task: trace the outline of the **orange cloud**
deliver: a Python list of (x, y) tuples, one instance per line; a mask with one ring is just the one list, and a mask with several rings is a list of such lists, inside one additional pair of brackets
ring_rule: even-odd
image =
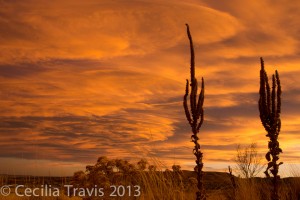
[[(200, 141), (204, 151), (205, 166), (210, 170), (224, 168), (231, 159), (237, 143), (247, 144), (253, 141), (257, 141), (261, 154), (267, 150), (267, 139), (260, 121), (257, 107), (260, 63), (259, 57), (264, 56), (267, 71), (269, 76), (278, 68), (282, 84), (282, 130), (280, 141), (284, 151), (282, 158), (286, 163), (298, 160), (299, 139), (297, 135), (299, 120), (299, 86), (298, 82), (300, 61), (298, 57), (299, 52), (298, 19), (297, 8), (298, 2), (291, 6), (283, 1), (278, 4), (265, 1), (235, 1), (214, 3), (210, 1), (191, 1), (184, 3), (177, 1), (132, 1), (126, 4), (122, 1), (73, 1), (55, 2), (31, 0), (24, 2), (3, 2), (0, 11), (0, 96), (0, 133), (1, 159), (8, 162), (6, 167), (16, 166), (18, 160), (25, 165), (28, 170), (34, 171), (31, 164), (33, 159), (43, 160), (43, 166), (62, 165), (66, 162), (65, 169), (74, 170), (74, 166), (82, 166), (93, 163), (98, 156), (103, 155), (133, 159), (141, 155), (145, 157), (156, 157), (169, 166), (175, 162), (191, 169), (193, 164), (192, 145), (190, 141), (190, 129), (185, 118), (182, 106), (182, 98), (185, 88), (185, 79), (189, 77), (189, 48), (184, 24), (189, 22), (195, 45), (197, 78), (205, 77), (205, 121), (200, 133)], [(263, 14), (257, 14), (262, 7), (265, 9)], [(24, 160), (20, 160), (22, 153)]]
[[(1, 31), (2, 37), (2, 47), (1, 51), (4, 53), (1, 57), (2, 62), (9, 61), (31, 60), (55, 58), (74, 59), (82, 58), (89, 59), (105, 59), (111, 57), (133, 55), (143, 55), (154, 52), (158, 49), (163, 48), (169, 48), (174, 46), (185, 38), (182, 28), (186, 22), (191, 22), (194, 26), (195, 41), (202, 43), (215, 42), (231, 36), (235, 34), (238, 27), (238, 23), (234, 18), (227, 14), (201, 6), (196, 6), (183, 3), (143, 2), (135, 1), (125, 4), (120, 1), (104, 1), (100, 2), (96, 1), (91, 1), (87, 3), (83, 3), (79, 1), (67, 1), (59, 3), (40, 1), (32, 1), (26, 5), (22, 2), (16, 3), (5, 2), (1, 10), (5, 17), (1, 22), (2, 27), (7, 29)], [(204, 34), (203, 29), (212, 34)], [(193, 23), (196, 19), (200, 23)], [(200, 19), (207, 19), (204, 21)]]

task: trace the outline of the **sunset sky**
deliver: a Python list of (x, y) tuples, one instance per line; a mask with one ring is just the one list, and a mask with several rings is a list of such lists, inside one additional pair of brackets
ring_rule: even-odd
[(158, 160), (170, 168), (174, 164), (179, 164), (185, 169), (192, 169), (194, 165), (193, 144), (190, 139), (191, 130), (185, 117), (182, 103), (185, 87), (185, 79), (189, 78), (190, 53), (185, 23), (189, 24), (195, 47), (196, 61), (196, 74), (199, 80), (203, 75), (205, 82), (205, 120), (200, 132), (200, 143), (204, 153), (204, 171), (223, 171), (232, 162), (237, 144), (247, 145), (253, 142), (257, 143), (259, 152), (266, 153), (268, 138), (259, 118), (258, 101), (260, 57), (264, 58), (267, 72), (270, 77), (277, 68), (282, 84), (282, 128), (279, 138), (280, 144), (284, 153), (280, 156), (287, 169), (289, 165), (300, 164), (300, 6), (300, 1), (240, 0), (223, 1), (193, 0), (182, 1), (176, 0), (91, 0), (87, 1), (71, 0), (60, 1), (32, 0), (16, 1), (0, 0), (0, 174), (71, 175), (77, 170), (84, 170), (86, 165), (94, 164), (99, 156), (130, 159), (134, 162), (142, 158)]

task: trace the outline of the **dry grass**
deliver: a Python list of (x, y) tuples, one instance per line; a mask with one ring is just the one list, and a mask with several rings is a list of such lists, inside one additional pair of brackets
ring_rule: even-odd
[[(193, 172), (183, 171), (174, 172), (170, 171), (147, 171), (137, 170), (137, 173), (133, 176), (131, 181), (128, 177), (121, 183), (128, 185), (133, 181), (142, 188), (140, 197), (131, 197), (127, 196), (121, 197), (90, 198), (91, 200), (102, 199), (110, 199), (131, 200), (135, 199), (146, 200), (190, 200), (195, 199), (195, 191), (197, 191), (196, 181), (196, 177)], [(235, 190), (231, 185), (230, 176), (225, 173), (212, 173), (206, 173), (204, 177), (204, 181), (208, 197), (206, 199), (211, 200), (270, 200), (270, 190), (272, 186), (271, 181), (265, 178), (257, 178), (247, 179), (235, 178), (237, 186)], [(279, 193), (281, 200), (298, 200), (300, 192), (300, 178), (292, 177), (294, 178), (286, 178), (282, 179), (279, 185), (280, 186)], [(19, 197), (12, 193), (9, 197), (0, 196), (0, 200), (44, 200), (80, 200), (80, 197), (75, 197), (69, 198), (61, 192), (59, 197)], [(297, 173), (300, 171), (294, 168), (291, 173)], [(8, 179), (2, 179), (3, 182)]]

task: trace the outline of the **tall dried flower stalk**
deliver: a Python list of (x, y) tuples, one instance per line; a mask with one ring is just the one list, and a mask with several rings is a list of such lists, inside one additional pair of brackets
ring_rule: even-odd
[(259, 104), (260, 118), (262, 123), (264, 127), (267, 132), (267, 136), (270, 140), (268, 144), (268, 148), (269, 150), (265, 156), (268, 162), (268, 165), (265, 173), (267, 177), (271, 177), (268, 172), (269, 170), (273, 176), (273, 183), (272, 200), (279, 200), (278, 189), (278, 184), (280, 177), (278, 174), (279, 167), (282, 163), (276, 164), (279, 159), (279, 154), (282, 153), (282, 149), (279, 147), (278, 136), (280, 131), (281, 125), (280, 113), (281, 111), (281, 88), (279, 76), (277, 69), (272, 76), (272, 92), (270, 86), (268, 82), (268, 77), (266, 72), (264, 68), (264, 63), (263, 58), (260, 58), (261, 62), (260, 79), (260, 88), (259, 92), (260, 96), (258, 104)]
[[(205, 200), (206, 198), (203, 182), (203, 170), (202, 172), (203, 165), (203, 161), (202, 163), (203, 154), (200, 149), (200, 145), (198, 142), (199, 138), (198, 137), (199, 130), (203, 123), (204, 115), (203, 105), (204, 101), (204, 79), (202, 78), (201, 90), (200, 94), (197, 95), (198, 85), (197, 80), (195, 77), (195, 65), (194, 52), (193, 43), (188, 24), (186, 24), (187, 28), (187, 33), (190, 43), (191, 62), (190, 67), (191, 81), (190, 85), (188, 79), (186, 81), (186, 87), (185, 94), (183, 100), (183, 105), (185, 112), (186, 117), (192, 129), (192, 134), (191, 138), (194, 145), (193, 153), (196, 158), (195, 162), (196, 162), (195, 170), (197, 174), (197, 182), (198, 180), (197, 186), (198, 190), (196, 193), (196, 200)], [(188, 94), (190, 99), (190, 104), (188, 107)], [(191, 92), (189, 96), (189, 87), (190, 86)], [(198, 100), (197, 101), (197, 96), (198, 96)], [(190, 105), (190, 110), (189, 108)]]

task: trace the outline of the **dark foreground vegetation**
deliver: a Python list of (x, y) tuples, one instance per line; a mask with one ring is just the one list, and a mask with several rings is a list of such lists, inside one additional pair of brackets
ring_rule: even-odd
[[(117, 159), (109, 159), (106, 157), (100, 157), (97, 161), (95, 165), (87, 165), (85, 171), (76, 171), (72, 177), (45, 177), (19, 176), (1, 175), (1, 184), (19, 185), (23, 184), (33, 187), (48, 184), (61, 189), (62, 191), (65, 190), (64, 185), (71, 185), (78, 188), (94, 188), (96, 184), (98, 188), (103, 188), (104, 196), (99, 197), (84, 197), (80, 194), (76, 193), (72, 195), (85, 199), (95, 200), (106, 199), (156, 199), (169, 200), (173, 199), (184, 200), (194, 199), (197, 188), (197, 172), (182, 170), (179, 165), (173, 165), (171, 170), (160, 170), (157, 166), (148, 164), (147, 160), (142, 160), (135, 164), (133, 164), (125, 160)], [(261, 200), (259, 199), (267, 200), (271, 199), (272, 181), (270, 178), (243, 178), (235, 177), (231, 178), (230, 174), (225, 172), (204, 172), (204, 186), (207, 192), (207, 199), (226, 199)], [(283, 200), (298, 200), (300, 192), (300, 178), (294, 177), (280, 179), (279, 186), (279, 197)], [(124, 186), (124, 197), (110, 196), (113, 191), (112, 185), (119, 186)], [(135, 186), (140, 186), (140, 194), (137, 194)], [(129, 185), (131, 188), (131, 194), (129, 197)], [(66, 190), (62, 193), (66, 194)], [(69, 198), (67, 197), (61, 199)]]

